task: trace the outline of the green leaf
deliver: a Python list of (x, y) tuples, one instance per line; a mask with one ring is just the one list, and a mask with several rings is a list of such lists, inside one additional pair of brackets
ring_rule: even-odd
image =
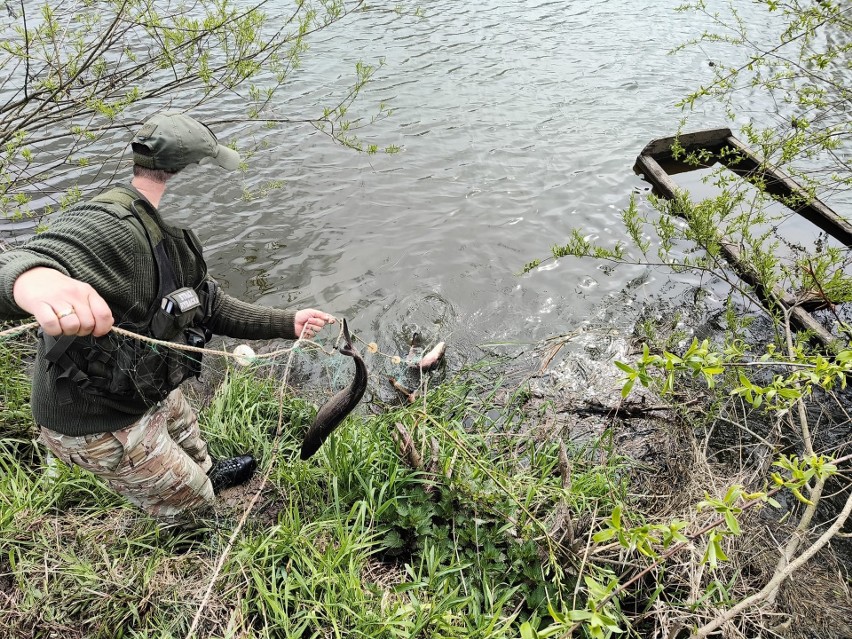
[(618, 368), (632, 377), (636, 376), (638, 374), (636, 370), (623, 362), (616, 360), (615, 364)]
[(564, 624), (568, 620), (565, 614), (557, 610), (553, 607), (552, 602), (548, 600), (548, 612), (551, 617), (558, 623)]
[(798, 488), (790, 488), (795, 497), (800, 501), (808, 505), (813, 505), (813, 502), (807, 498), (802, 494)]
[(622, 506), (620, 505), (616, 505), (612, 512), (611, 518), (613, 527), (620, 530), (622, 528), (621, 521), (622, 510)]
[(605, 587), (587, 574), (584, 578), (589, 594), (590, 599), (594, 601), (598, 601), (602, 599), (607, 595), (607, 591)]
[(715, 568), (716, 564), (715, 549), (714, 545), (712, 543), (708, 543), (708, 544), (703, 557), (702, 558), (702, 563), (709, 564), (710, 566)]
[(722, 548), (720, 539), (713, 539), (712, 544), (715, 548), (715, 556), (718, 561), (727, 561), (728, 559), (727, 555), (724, 552)]
[(724, 515), (725, 521), (728, 528), (734, 535), (740, 535), (741, 531), (739, 523), (735, 515), (731, 511), (727, 511)]
[(521, 639), (537, 639), (538, 634), (533, 628), (528, 621), (522, 624), (520, 628)]
[(675, 364), (679, 364), (684, 363), (682, 359), (674, 354), (666, 351), (664, 351), (664, 356), (670, 363)]
[(608, 541), (616, 535), (618, 531), (613, 528), (607, 528), (600, 531), (593, 535), (593, 539), (596, 543), (600, 543)]
[(567, 615), (570, 620), (575, 622), (580, 621), (586, 621), (592, 618), (592, 614), (589, 610), (572, 610), (567, 613)]

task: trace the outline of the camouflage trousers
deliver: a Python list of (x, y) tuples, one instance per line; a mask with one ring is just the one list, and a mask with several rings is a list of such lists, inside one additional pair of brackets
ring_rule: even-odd
[(78, 436), (63, 435), (42, 427), (41, 439), (52, 452), (65, 463), (78, 465), (100, 477), (115, 491), (153, 516), (169, 521), (184, 511), (214, 502), (212, 484), (206, 474), (212, 464), (197, 422), (197, 416), (180, 390), (176, 389), (162, 402), (150, 410), (132, 425), (116, 431)]

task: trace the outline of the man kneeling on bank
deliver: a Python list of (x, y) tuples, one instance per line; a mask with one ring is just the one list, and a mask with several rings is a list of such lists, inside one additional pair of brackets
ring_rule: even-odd
[(241, 161), (237, 152), (220, 144), (209, 128), (188, 116), (166, 113), (149, 118), (131, 141), (134, 164), (131, 184), (114, 187), (87, 202), (74, 206), (53, 220), (49, 228), (19, 248), (0, 254), (0, 318), (15, 319), (33, 315), (40, 325), (31, 404), (43, 441), (59, 459), (94, 472), (116, 491), (157, 518), (169, 519), (184, 511), (212, 502), (217, 491), (249, 480), (257, 464), (251, 454), (213, 462), (198, 426), (196, 414), (178, 387), (185, 379), (200, 374), (201, 354), (161, 347), (111, 332), (113, 323), (136, 333), (182, 345), (203, 346), (215, 334), (244, 339), (313, 337), (333, 317), (316, 309), (282, 310), (245, 303), (225, 294), (209, 276), (198, 239), (192, 230), (169, 225), (157, 210), (168, 180), (187, 166), (199, 163), (235, 170)]

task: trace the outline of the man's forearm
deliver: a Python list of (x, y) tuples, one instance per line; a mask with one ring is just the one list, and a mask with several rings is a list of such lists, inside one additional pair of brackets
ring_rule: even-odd
[(295, 333), (295, 311), (272, 308), (244, 302), (225, 294), (219, 288), (213, 306), (213, 311), (209, 327), (213, 333), (240, 339), (271, 339), (275, 338), (292, 339), (298, 337)]

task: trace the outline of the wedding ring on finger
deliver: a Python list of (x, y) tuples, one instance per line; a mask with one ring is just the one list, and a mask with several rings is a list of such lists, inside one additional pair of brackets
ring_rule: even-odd
[(57, 318), (61, 320), (61, 319), (73, 314), (75, 314), (75, 309), (72, 307), (69, 308), (63, 311), (56, 313)]

